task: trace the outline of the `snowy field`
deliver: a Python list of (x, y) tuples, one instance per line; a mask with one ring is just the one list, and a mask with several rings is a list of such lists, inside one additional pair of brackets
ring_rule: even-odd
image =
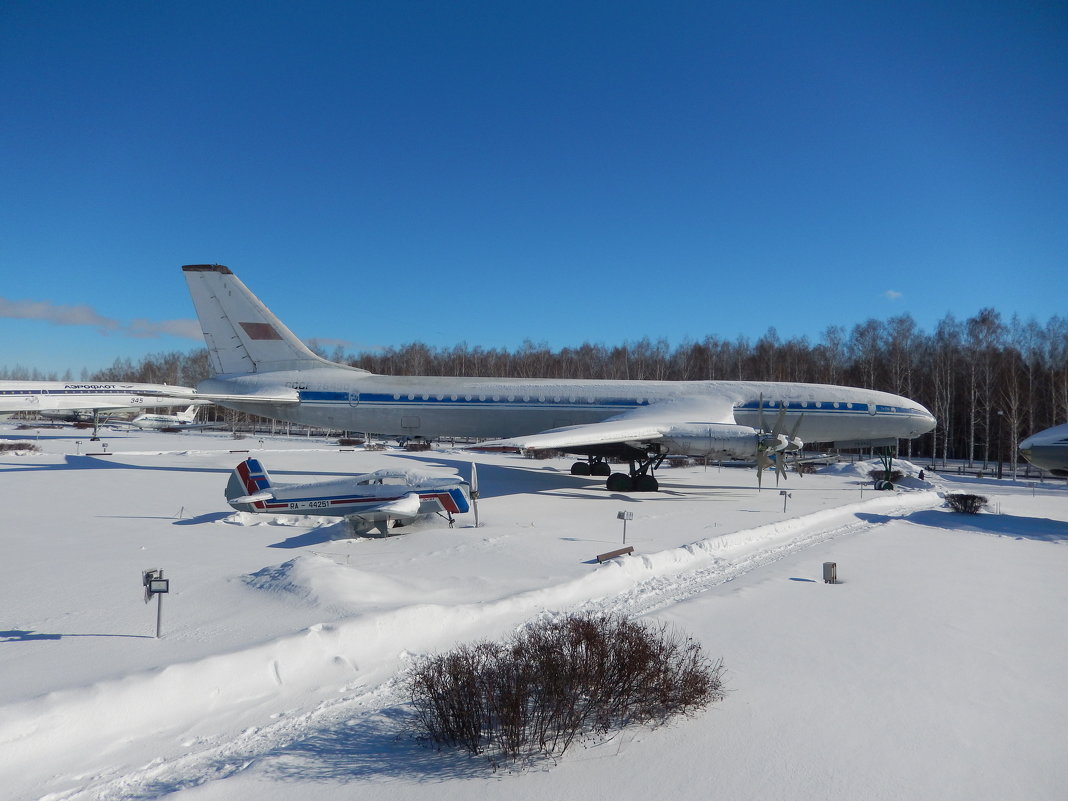
[[(611, 495), (599, 479), (569, 476), (569, 462), (440, 450), (424, 453), (343, 451), (329, 441), (265, 436), (235, 440), (220, 433), (105, 433), (106, 450), (76, 429), (25, 431), (0, 422), (0, 440), (36, 443), (40, 452), (0, 452), (3, 552), (0, 569), (0, 797), (7, 799), (436, 799), (918, 799), (1068, 799), (1068, 766), (1062, 741), (1068, 713), (1068, 493), (1063, 482), (1041, 484), (911, 477), (897, 493), (874, 493), (862, 465), (841, 465), (785, 482), (787, 510), (770, 474), (761, 493), (746, 468), (689, 467), (660, 470), (660, 494)], [(727, 665), (728, 698), (693, 717), (656, 729), (629, 729), (606, 741), (576, 746), (555, 763), (494, 771), (481, 759), (432, 750), (411, 737), (399, 679), (412, 657), (476, 638), (498, 638), (535, 616), (585, 609), (614, 610), (679, 626)], [(315, 519), (231, 514), (223, 486), (248, 448), (280, 482), (304, 482), (388, 467), (444, 476), (479, 462), (481, 528), (468, 516), (420, 524), (388, 539), (346, 539), (343, 524)], [(162, 606), (162, 638), (155, 639), (156, 602), (142, 602), (141, 570), (161, 567), (172, 586)], [(990, 497), (993, 512), (966, 518), (942, 508), (945, 491), (973, 491)], [(636, 554), (598, 565), (594, 556), (621, 546), (623, 509), (634, 513), (625, 533)], [(839, 584), (821, 582), (824, 561), (837, 561)]]

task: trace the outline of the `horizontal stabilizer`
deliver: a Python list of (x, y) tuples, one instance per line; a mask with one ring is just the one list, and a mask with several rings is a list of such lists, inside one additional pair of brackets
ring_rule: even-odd
[(299, 404), (299, 393), (295, 390), (291, 390), (284, 394), (273, 392), (258, 394), (253, 393), (240, 395), (200, 393), (193, 391), (180, 392), (176, 390), (172, 392), (168, 391), (146, 392), (141, 394), (153, 397), (186, 400), (198, 400), (203, 402), (250, 403)]
[(266, 490), (260, 492), (228, 499), (230, 503), (254, 503), (260, 501), (274, 500), (275, 496), (274, 492), (270, 490)]

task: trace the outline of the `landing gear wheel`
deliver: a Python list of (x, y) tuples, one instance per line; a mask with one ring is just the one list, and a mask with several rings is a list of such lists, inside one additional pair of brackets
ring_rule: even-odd
[(591, 474), (591, 469), (589, 463), (582, 461), (577, 461), (571, 465), (571, 475), (587, 476)]
[(608, 476), (607, 483), (607, 490), (617, 492), (630, 492), (634, 487), (634, 483), (631, 477), (626, 474), (617, 472)]
[(606, 462), (594, 462), (590, 467), (590, 475), (604, 477), (608, 477), (611, 473), (611, 466)]
[(650, 474), (636, 476), (634, 480), (634, 491), (643, 492), (657, 492), (659, 488), (658, 480)]

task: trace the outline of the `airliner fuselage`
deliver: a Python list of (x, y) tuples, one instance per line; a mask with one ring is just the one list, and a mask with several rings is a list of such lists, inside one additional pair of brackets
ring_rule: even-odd
[[(235, 408), (278, 419), (338, 429), (400, 436), (503, 438), (541, 430), (599, 422), (626, 412), (636, 413), (653, 405), (686, 415), (686, 406), (694, 406), (693, 420), (704, 420), (708, 404), (722, 405), (741, 426), (759, 427), (762, 403), (765, 422), (775, 418), (782, 403), (786, 428), (792, 428), (800, 417), (797, 435), (806, 442), (833, 442), (909, 438), (930, 431), (934, 421), (927, 409), (904, 397), (880, 391), (821, 384), (709, 381), (687, 382), (384, 376), (328, 367), (305, 370), (215, 377), (199, 384), (200, 393), (246, 396)], [(248, 397), (266, 393), (276, 396), (283, 385), (299, 400), (299, 404), (256, 404)]]

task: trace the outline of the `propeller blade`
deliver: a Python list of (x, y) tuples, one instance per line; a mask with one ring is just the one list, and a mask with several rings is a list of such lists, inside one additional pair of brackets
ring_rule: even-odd
[(784, 401), (779, 401), (779, 411), (776, 419), (775, 426), (772, 431), (773, 436), (776, 436), (782, 433), (782, 429), (785, 419), (786, 408)]
[(763, 470), (773, 465), (773, 460), (769, 458), (765, 450), (758, 450), (756, 461), (758, 484), (758, 489), (762, 489), (762, 476)]
[(477, 466), (475, 462), (471, 462), (470, 494), (475, 527), (479, 528), (478, 507), (477, 501), (479, 496), (478, 487)]

